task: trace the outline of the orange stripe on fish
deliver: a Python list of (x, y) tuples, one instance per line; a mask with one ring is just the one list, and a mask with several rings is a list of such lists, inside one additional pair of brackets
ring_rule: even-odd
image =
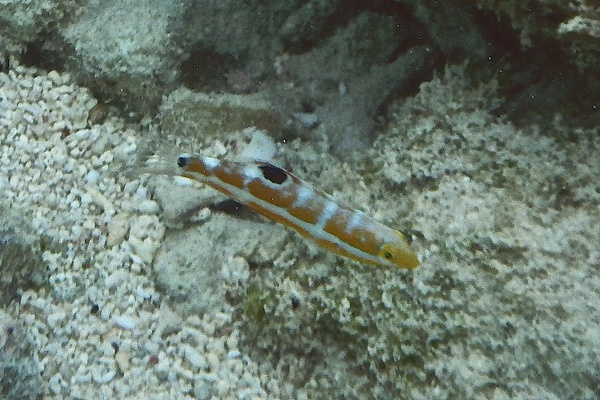
[(254, 210), (265, 217), (289, 226), (301, 234), (314, 240), (321, 246), (336, 253), (364, 263), (385, 267), (414, 268), (418, 265), (417, 257), (411, 250), (404, 235), (397, 230), (390, 228), (361, 212), (339, 204), (329, 195), (314, 188), (288, 171), (264, 161), (239, 162), (184, 154), (177, 159), (178, 175), (207, 184)]

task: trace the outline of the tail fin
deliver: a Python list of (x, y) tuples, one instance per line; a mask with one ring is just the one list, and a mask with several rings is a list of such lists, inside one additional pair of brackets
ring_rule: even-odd
[(177, 157), (181, 152), (174, 144), (161, 137), (157, 134), (149, 134), (138, 146), (138, 150), (136, 156), (126, 167), (125, 174), (130, 177), (136, 177), (142, 174), (165, 175), (175, 175), (178, 173), (176, 163)]

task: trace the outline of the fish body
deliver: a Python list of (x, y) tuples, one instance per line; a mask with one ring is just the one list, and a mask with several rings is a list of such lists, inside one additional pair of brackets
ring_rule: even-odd
[(311, 238), (321, 246), (333, 252), (367, 264), (385, 267), (414, 268), (418, 265), (417, 257), (411, 250), (404, 235), (397, 230), (388, 227), (358, 210), (339, 204), (329, 195), (313, 187), (286, 170), (265, 161), (250, 161), (244, 162), (224, 160), (196, 155), (182, 154), (177, 160), (178, 175), (207, 184), (270, 219), (291, 227), (302, 235)]

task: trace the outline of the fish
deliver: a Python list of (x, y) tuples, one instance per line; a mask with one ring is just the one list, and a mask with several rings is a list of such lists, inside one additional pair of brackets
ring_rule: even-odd
[(339, 203), (330, 195), (314, 187), (285, 169), (260, 159), (238, 161), (201, 156), (184, 153), (177, 157), (175, 174), (210, 186), (267, 218), (292, 228), (301, 235), (313, 240), (322, 247), (332, 252), (366, 264), (382, 267), (413, 269), (420, 265), (417, 256), (411, 249), (405, 235), (398, 230), (391, 228), (360, 211)]

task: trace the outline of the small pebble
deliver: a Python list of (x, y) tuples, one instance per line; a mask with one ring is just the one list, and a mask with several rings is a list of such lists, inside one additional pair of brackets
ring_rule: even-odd
[(227, 357), (231, 359), (232, 358), (238, 358), (241, 354), (241, 352), (237, 350), (232, 350), (227, 353)]
[(129, 370), (130, 366), (130, 355), (129, 353), (125, 351), (120, 351), (122, 352), (118, 352), (115, 356), (115, 361), (120, 372), (124, 373)]
[(126, 236), (129, 229), (129, 214), (125, 213), (120, 213), (116, 215), (108, 222), (107, 227), (108, 232), (107, 245), (110, 247), (116, 246), (122, 242)]
[(219, 368), (220, 362), (219, 358), (217, 354), (213, 352), (209, 352), (206, 356), (206, 359), (212, 371), (217, 371)]
[(92, 373), (94, 381), (97, 383), (101, 384), (105, 384), (110, 382), (116, 375), (116, 371), (112, 370), (111, 370), (107, 372), (103, 374), (102, 374), (98, 372), (96, 373)]
[(114, 323), (119, 327), (126, 330), (131, 330), (135, 329), (136, 324), (133, 318), (126, 316), (117, 316), (113, 318)]
[(95, 171), (97, 170), (92, 170), (88, 172), (89, 173), (85, 176), (84, 180), (89, 183), (96, 183), (98, 180), (100, 176), (99, 172)]
[(137, 205), (137, 210), (140, 212), (148, 214), (155, 214), (159, 211), (159, 207), (157, 203), (151, 200), (146, 200), (139, 202)]
[(81, 197), (81, 203), (85, 205), (91, 204), (93, 200), (91, 195), (87, 193), (84, 193)]
[(207, 363), (206, 358), (195, 349), (191, 346), (188, 345), (184, 347), (185, 355), (186, 360), (196, 369), (204, 369), (207, 367)]

